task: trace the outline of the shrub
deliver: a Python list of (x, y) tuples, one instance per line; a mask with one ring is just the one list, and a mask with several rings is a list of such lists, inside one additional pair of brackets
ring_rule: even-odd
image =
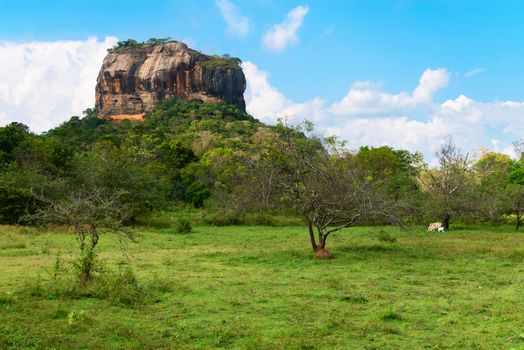
[(397, 242), (397, 238), (382, 230), (381, 230), (377, 238), (380, 242), (383, 242), (392, 244)]
[(184, 218), (179, 218), (175, 224), (175, 229), (176, 233), (191, 233), (192, 231), (192, 227), (190, 221)]
[(209, 188), (206, 184), (199, 180), (189, 177), (184, 179), (184, 182), (188, 185), (185, 188), (184, 195), (183, 197), (185, 202), (192, 204), (196, 208), (200, 208), (204, 206), (204, 201), (210, 197), (211, 193)]
[(0, 306), (5, 305), (11, 304), (14, 302), (14, 298), (12, 294), (13, 293), (3, 293), (1, 294), (0, 295)]
[(101, 299), (105, 299), (116, 305), (123, 305), (133, 307), (139, 306), (146, 303), (147, 296), (147, 292), (138, 282), (135, 275), (130, 267), (128, 266), (122, 268), (120, 266), (117, 272), (108, 273), (100, 279), (100, 282), (95, 291), (95, 295)]
[(246, 216), (244, 220), (244, 223), (248, 225), (272, 226), (277, 226), (277, 225), (274, 218), (270, 215), (262, 213), (257, 213), (259, 214), (254, 214)]
[(210, 220), (210, 223), (214, 226), (225, 226), (238, 225), (242, 224), (242, 220), (236, 215), (232, 213), (225, 213), (221, 212), (223, 213), (218, 213), (213, 216)]
[(384, 321), (399, 321), (403, 320), (403, 318), (400, 313), (390, 308), (391, 309), (386, 310), (380, 317), (381, 320)]
[(78, 326), (85, 322), (87, 319), (87, 317), (84, 310), (74, 310), (69, 313), (67, 317), (69, 326), (74, 327)]
[(17, 178), (21, 175), (13, 172), (7, 172), (3, 173), (0, 173), (0, 204), (0, 223), (14, 224), (18, 223), (20, 219), (28, 209), (32, 209), (32, 205), (30, 188), (20, 183), (21, 181)]

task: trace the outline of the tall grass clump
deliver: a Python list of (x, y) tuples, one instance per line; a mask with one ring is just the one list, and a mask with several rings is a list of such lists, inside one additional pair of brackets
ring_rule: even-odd
[(192, 231), (192, 227), (191, 223), (188, 219), (184, 218), (178, 218), (175, 224), (175, 229), (176, 233), (191, 233)]
[(154, 283), (144, 284), (139, 282), (129, 264), (120, 265), (116, 268), (110, 268), (99, 262), (96, 269), (95, 273), (87, 284), (81, 283), (79, 271), (81, 271), (78, 261), (64, 261), (58, 253), (52, 271), (46, 271), (46, 278), (40, 274), (30, 283), (26, 287), (26, 291), (30, 296), (49, 300), (93, 298), (109, 301), (112, 305), (136, 308), (158, 300), (160, 294), (170, 290), (170, 282), (157, 279), (156, 277)]

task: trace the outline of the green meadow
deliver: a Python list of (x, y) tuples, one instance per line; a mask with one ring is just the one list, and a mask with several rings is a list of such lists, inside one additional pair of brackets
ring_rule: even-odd
[(443, 233), (427, 233), (422, 226), (401, 230), (396, 227), (356, 227), (344, 230), (329, 238), (328, 248), (335, 256), (334, 260), (313, 260), (305, 227), (233, 226), (224, 227), (195, 226), (192, 233), (176, 233), (171, 223), (157, 223), (137, 228), (136, 243), (127, 243), (124, 252), (116, 235), (103, 235), (98, 247), (100, 267), (92, 283), (80, 290), (71, 277), (71, 265), (78, 253), (74, 234), (63, 229), (47, 230), (0, 225), (0, 349), (524, 349), (524, 239), (509, 226), (462, 227)]

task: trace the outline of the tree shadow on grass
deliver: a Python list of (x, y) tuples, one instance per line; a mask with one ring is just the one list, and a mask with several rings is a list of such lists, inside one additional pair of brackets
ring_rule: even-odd
[(271, 250), (239, 255), (240, 254), (230, 254), (226, 260), (227, 263), (231, 265), (256, 264), (271, 266), (287, 266), (302, 265), (310, 263), (315, 260), (313, 257), (313, 252), (308, 249), (284, 249), (282, 250)]
[(172, 229), (173, 225), (172, 224), (168, 222), (156, 221), (152, 221), (146, 222), (138, 221), (133, 223), (133, 227), (134, 226), (138, 228), (146, 228), (158, 230), (163, 230)]
[(337, 248), (333, 250), (335, 254), (348, 253), (359, 255), (363, 254), (368, 255), (368, 254), (381, 255), (393, 256), (409, 258), (428, 259), (432, 259), (436, 257), (434, 253), (421, 247), (413, 247), (396, 244), (373, 244), (369, 245), (359, 244), (353, 244)]

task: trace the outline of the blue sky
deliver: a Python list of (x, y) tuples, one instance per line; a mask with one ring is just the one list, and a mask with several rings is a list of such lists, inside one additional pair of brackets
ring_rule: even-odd
[[(79, 57), (71, 63), (72, 75), (84, 63), (96, 71), (104, 51), (110, 41), (107, 37), (145, 40), (151, 37), (172, 37), (206, 53), (228, 53), (249, 63), (250, 96), (257, 96), (262, 101), (252, 103), (252, 113), (266, 121), (271, 121), (271, 113), (314, 120), (322, 132), (338, 133), (355, 147), (363, 143), (386, 144), (413, 149), (418, 148), (429, 154), (440, 137), (447, 133), (457, 136), (465, 149), (485, 147), (508, 151), (511, 142), (522, 137), (524, 115), (521, 103), (524, 99), (524, 39), (524, 2), (504, 0), (381, 0), (309, 1), (231, 0), (77, 1), (0, 0), (0, 40), (6, 53), (6, 43), (31, 52), (40, 51), (38, 60), (45, 60), (45, 46), (22, 46), (54, 42), (53, 51), (60, 52), (58, 42), (85, 42), (96, 36), (97, 56)], [(366, 127), (397, 129), (412, 128), (417, 135), (392, 135), (375, 139), (360, 129)], [(430, 89), (430, 97), (405, 99), (403, 94), (413, 94), (426, 70), (437, 86)], [(0, 107), (0, 121), (14, 120), (17, 107)], [(0, 73), (0, 94), (3, 78), (5, 95), (13, 97), (14, 83)], [(464, 118), (477, 127), (472, 134), (459, 128), (460, 118)], [(30, 125), (35, 129), (51, 126), (64, 115), (41, 125)], [(27, 57), (27, 53), (12, 56), (14, 64)], [(50, 106), (49, 113), (58, 113), (69, 109)], [(82, 55), (77, 48), (68, 50), (68, 55)], [(277, 106), (269, 110), (260, 110), (262, 104)], [(350, 99), (345, 108), (339, 107), (344, 98)], [(368, 100), (350, 100), (365, 95)], [(492, 119), (500, 112), (502, 121)], [(433, 145), (424, 145), (429, 136)], [(417, 140), (399, 142), (410, 137)]]

